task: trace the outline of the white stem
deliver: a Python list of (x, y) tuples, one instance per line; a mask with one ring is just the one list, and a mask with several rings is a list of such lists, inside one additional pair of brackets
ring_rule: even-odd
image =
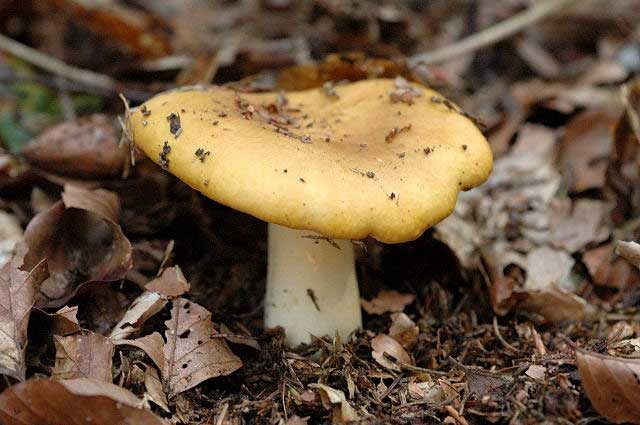
[[(296, 230), (269, 223), (268, 266), (265, 307), (265, 327), (282, 326), (286, 332), (286, 341), (291, 347), (310, 340), (310, 335), (321, 336), (338, 334), (345, 339), (351, 332), (361, 327), (362, 321), (352, 242), (339, 240), (333, 241), (318, 239), (320, 236), (310, 231)], [(339, 249), (332, 245), (332, 241), (338, 245)]]

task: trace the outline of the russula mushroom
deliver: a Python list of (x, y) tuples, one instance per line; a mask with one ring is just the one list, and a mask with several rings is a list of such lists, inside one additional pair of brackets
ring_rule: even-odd
[(340, 334), (344, 337), (362, 325), (352, 243), (349, 241), (372, 237), (384, 243), (399, 243), (413, 240), (452, 212), (459, 192), (485, 182), (492, 168), (492, 156), (488, 143), (470, 119), (449, 101), (430, 89), (401, 80), (373, 79), (333, 87), (329, 94), (325, 88), (286, 93), (241, 93), (224, 87), (190, 87), (159, 94), (131, 112), (133, 141), (153, 160), (207, 197), (269, 222), (268, 271), (265, 308), (265, 327), (282, 326), (286, 330), (287, 342), (292, 345), (309, 341), (310, 334), (319, 336)]

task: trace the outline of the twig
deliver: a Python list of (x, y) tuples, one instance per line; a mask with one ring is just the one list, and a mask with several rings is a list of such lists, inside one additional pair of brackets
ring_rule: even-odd
[(4, 51), (16, 57), (39, 67), (55, 75), (81, 83), (91, 87), (95, 87), (110, 92), (115, 92), (117, 82), (108, 76), (91, 71), (71, 66), (60, 60), (43, 53), (35, 49), (22, 44), (0, 33), (0, 50)]
[(519, 353), (519, 350), (507, 342), (502, 336), (499, 330), (497, 319), (497, 316), (494, 315), (493, 320), (493, 327), (495, 335), (503, 346), (514, 353)]
[(419, 54), (408, 59), (409, 67), (413, 68), (419, 65), (428, 65), (440, 62), (444, 62), (454, 58), (474, 51), (498, 42), (511, 36), (519, 32), (525, 28), (567, 6), (576, 0), (545, 0), (537, 3), (526, 10), (515, 15), (499, 23), (452, 44), (432, 51)]

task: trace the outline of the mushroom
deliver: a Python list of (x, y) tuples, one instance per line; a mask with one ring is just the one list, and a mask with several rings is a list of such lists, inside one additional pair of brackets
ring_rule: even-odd
[(372, 79), (334, 87), (331, 93), (322, 88), (286, 93), (241, 93), (225, 87), (188, 87), (160, 94), (133, 110), (130, 119), (134, 141), (151, 159), (207, 197), (269, 223), (268, 270), (265, 309), (265, 327), (282, 326), (291, 345), (309, 341), (310, 335), (348, 335), (362, 325), (352, 241), (372, 237), (384, 243), (400, 243), (418, 238), (427, 229), (452, 213), (459, 191), (477, 186), (486, 180), (492, 168), (492, 156), (488, 143), (472, 121), (453, 104), (437, 93), (420, 85), (389, 79)]

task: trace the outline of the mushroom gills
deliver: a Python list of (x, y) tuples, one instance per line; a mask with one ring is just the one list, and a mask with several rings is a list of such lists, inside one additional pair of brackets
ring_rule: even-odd
[(346, 338), (351, 333), (361, 327), (362, 321), (353, 247), (350, 241), (329, 239), (310, 231), (293, 229), (270, 223), (269, 228), (268, 265), (265, 305), (265, 328), (280, 326), (286, 330), (286, 342), (292, 346), (311, 341), (311, 335), (319, 336), (339, 334), (341, 338)]

